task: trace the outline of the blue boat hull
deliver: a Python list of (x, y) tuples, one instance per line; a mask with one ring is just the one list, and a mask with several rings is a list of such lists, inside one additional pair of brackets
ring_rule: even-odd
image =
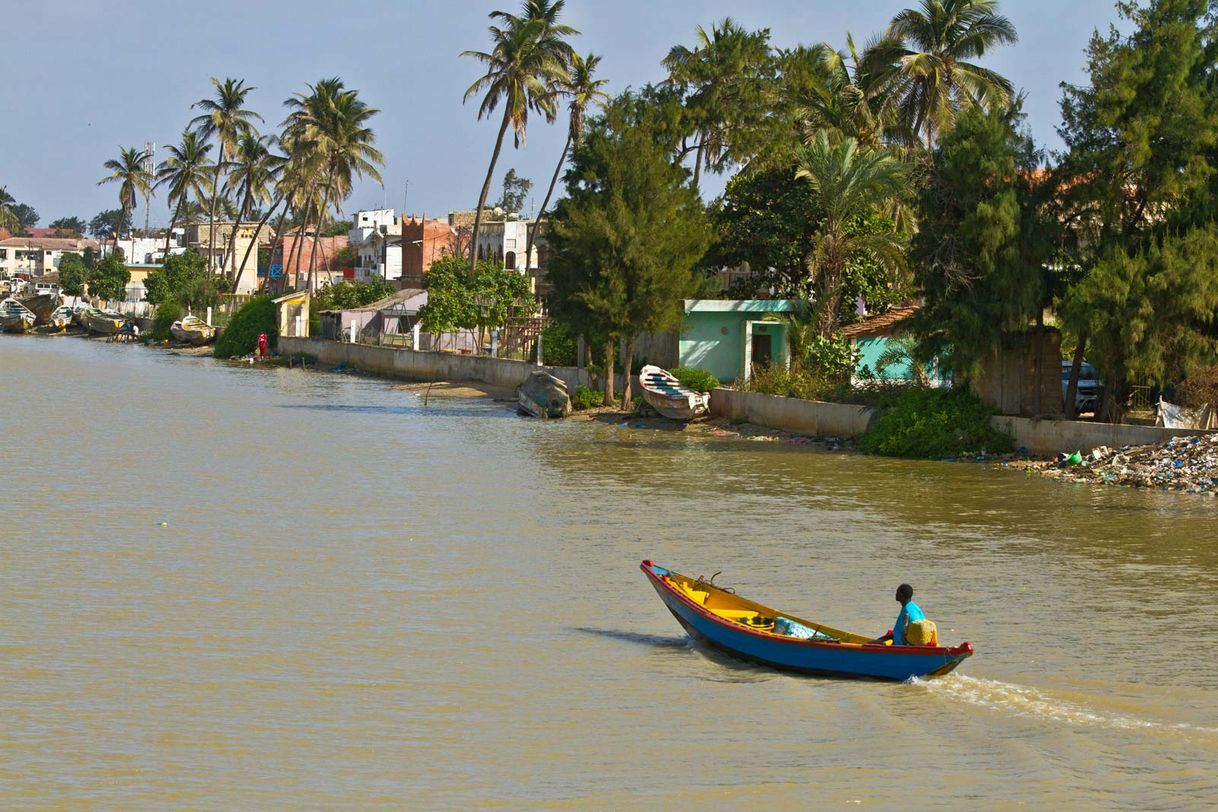
[(916, 646), (850, 645), (809, 641), (754, 631), (719, 617), (688, 600), (661, 579), (669, 571), (645, 561), (643, 569), (665, 605), (691, 636), (737, 657), (774, 668), (808, 674), (882, 679), (901, 681), (947, 673), (972, 654), (972, 647), (967, 643), (955, 649)]

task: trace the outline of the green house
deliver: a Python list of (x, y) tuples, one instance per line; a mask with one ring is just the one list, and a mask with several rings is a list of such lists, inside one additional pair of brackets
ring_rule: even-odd
[(636, 357), (666, 368), (695, 367), (707, 370), (724, 382), (748, 379), (754, 366), (774, 365), (789, 366), (789, 349), (786, 326), (781, 320), (782, 315), (793, 311), (795, 303), (788, 300), (698, 300), (684, 300), (684, 317), (679, 331), (646, 337), (639, 345)]

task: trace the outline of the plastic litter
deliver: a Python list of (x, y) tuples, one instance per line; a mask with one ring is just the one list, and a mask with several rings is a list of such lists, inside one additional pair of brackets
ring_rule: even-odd
[(1023, 469), (1028, 473), (1071, 482), (1111, 484), (1160, 490), (1205, 493), (1218, 497), (1218, 432), (1204, 435), (1176, 437), (1160, 444), (1112, 449), (1101, 446), (1084, 456), (1080, 453), (1059, 454), (1055, 460), (1021, 460), (1012, 462), (1011, 466)]

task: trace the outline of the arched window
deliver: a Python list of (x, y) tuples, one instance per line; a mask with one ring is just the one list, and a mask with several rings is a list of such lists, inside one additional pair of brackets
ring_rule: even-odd
[(509, 270), (516, 270), (516, 254), (513, 250), (506, 253), (505, 260), (505, 268)]

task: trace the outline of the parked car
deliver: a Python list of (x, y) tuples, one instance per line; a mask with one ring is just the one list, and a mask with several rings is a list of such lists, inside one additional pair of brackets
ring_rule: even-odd
[[(1085, 361), (1080, 366), (1079, 375), (1075, 399), (1075, 413), (1095, 412), (1097, 408), (1102, 384), (1094, 367)], [(1061, 366), (1062, 403), (1065, 408), (1072, 362), (1063, 360)]]

